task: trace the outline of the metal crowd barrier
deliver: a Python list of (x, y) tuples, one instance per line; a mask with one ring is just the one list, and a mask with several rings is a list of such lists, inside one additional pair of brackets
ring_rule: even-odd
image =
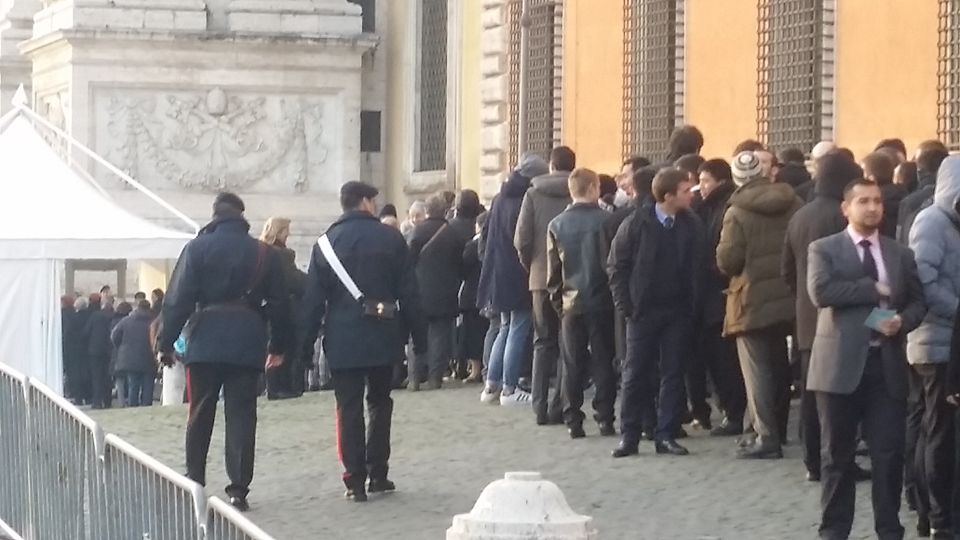
[(205, 539), (228, 540), (272, 540), (271, 536), (266, 533), (247, 519), (230, 505), (219, 498), (211, 497), (208, 501), (205, 527)]
[(0, 525), (0, 529), (11, 529), (25, 535), (31, 523), (28, 502), (29, 488), (28, 469), (26, 465), (27, 445), (26, 421), (27, 415), (25, 389), (26, 377), (0, 363), (0, 464), (3, 468), (0, 484), (0, 521), (5, 522), (5, 527)]
[(206, 498), (202, 487), (112, 434), (106, 435), (92, 419), (48, 388), (0, 363), (0, 539), (33, 540), (274, 540), (225, 502), (215, 497)]

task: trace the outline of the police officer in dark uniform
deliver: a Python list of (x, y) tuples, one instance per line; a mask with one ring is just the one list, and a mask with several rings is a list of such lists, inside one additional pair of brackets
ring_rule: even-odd
[(257, 412), (258, 380), (265, 370), (282, 366), (284, 353), (291, 343), (288, 297), (280, 255), (248, 234), (250, 226), (243, 216), (244, 203), (233, 193), (220, 193), (213, 204), (213, 218), (184, 249), (175, 267), (161, 313), (162, 322), (157, 341), (159, 361), (172, 366), (174, 345), (182, 330), (186, 340), (186, 351), (183, 360), (186, 367), (189, 413), (185, 441), (187, 476), (204, 486), (206, 463), (219, 395), (223, 389), (226, 425), (225, 462), (230, 484), (225, 488), (231, 504), (243, 512), (249, 508), (246, 500), (254, 470)]
[[(422, 353), (426, 339), (425, 325), (419, 302), (417, 280), (404, 238), (396, 229), (381, 224), (377, 217), (376, 204), (377, 189), (361, 182), (349, 182), (341, 187), (340, 200), (344, 212), (314, 247), (309, 268), (304, 306), (304, 337), (314, 342), (323, 324), (323, 346), (331, 371), (337, 406), (338, 448), (345, 471), (346, 497), (360, 503), (367, 500), (367, 493), (393, 491), (396, 486), (387, 478), (393, 401), (390, 396), (393, 366), (404, 353), (404, 347), (412, 333), (415, 352)], [(370, 428), (366, 432), (363, 406), (365, 389)]]

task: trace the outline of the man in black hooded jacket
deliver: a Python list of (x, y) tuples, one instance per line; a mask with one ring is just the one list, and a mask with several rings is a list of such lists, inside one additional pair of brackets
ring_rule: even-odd
[(787, 285), (796, 297), (796, 338), (801, 357), (801, 393), (800, 435), (803, 442), (803, 455), (809, 481), (814, 481), (820, 478), (820, 426), (814, 395), (806, 390), (806, 381), (812, 347), (816, 330), (818, 310), (813, 304), (807, 291), (807, 264), (808, 246), (814, 241), (842, 231), (848, 224), (840, 209), (844, 190), (847, 184), (863, 175), (861, 168), (840, 153), (830, 153), (821, 158), (818, 164), (814, 199), (795, 213), (788, 225), (782, 260), (782, 273)]
[(201, 485), (205, 484), (206, 461), (221, 387), (224, 397), (226, 468), (230, 483), (225, 490), (231, 504), (243, 512), (249, 508), (246, 500), (254, 473), (258, 382), (264, 370), (282, 366), (284, 352), (290, 349), (292, 339), (287, 290), (280, 253), (249, 235), (250, 225), (243, 216), (245, 208), (241, 198), (231, 193), (220, 193), (213, 204), (213, 218), (183, 250), (172, 275), (161, 313), (162, 325), (157, 337), (158, 360), (165, 365), (173, 364), (173, 345), (182, 331), (186, 339), (186, 350), (183, 360), (186, 367), (189, 408), (185, 442), (187, 476)]

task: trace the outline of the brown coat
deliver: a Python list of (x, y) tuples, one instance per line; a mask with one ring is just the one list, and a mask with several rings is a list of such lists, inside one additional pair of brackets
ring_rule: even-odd
[(727, 294), (724, 334), (728, 336), (790, 323), (795, 319), (794, 298), (781, 276), (781, 259), (787, 227), (791, 216), (804, 204), (789, 185), (761, 179), (750, 182), (738, 188), (731, 198), (729, 208), (725, 214), (716, 256), (718, 269), (731, 278)]

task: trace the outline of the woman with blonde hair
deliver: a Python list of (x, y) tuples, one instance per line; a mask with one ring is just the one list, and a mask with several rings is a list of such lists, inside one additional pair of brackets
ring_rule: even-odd
[[(295, 320), (299, 310), (300, 301), (304, 293), (305, 274), (295, 265), (296, 252), (286, 246), (290, 233), (291, 220), (283, 217), (270, 217), (264, 225), (260, 240), (278, 251), (283, 261), (285, 281), (290, 298), (291, 321)], [(287, 399), (302, 396), (304, 383), (304, 368), (299, 351), (295, 349), (286, 352), (283, 365), (266, 373), (267, 389), (267, 396), (269, 400)], [(295, 340), (291, 343), (299, 343), (301, 340)]]

